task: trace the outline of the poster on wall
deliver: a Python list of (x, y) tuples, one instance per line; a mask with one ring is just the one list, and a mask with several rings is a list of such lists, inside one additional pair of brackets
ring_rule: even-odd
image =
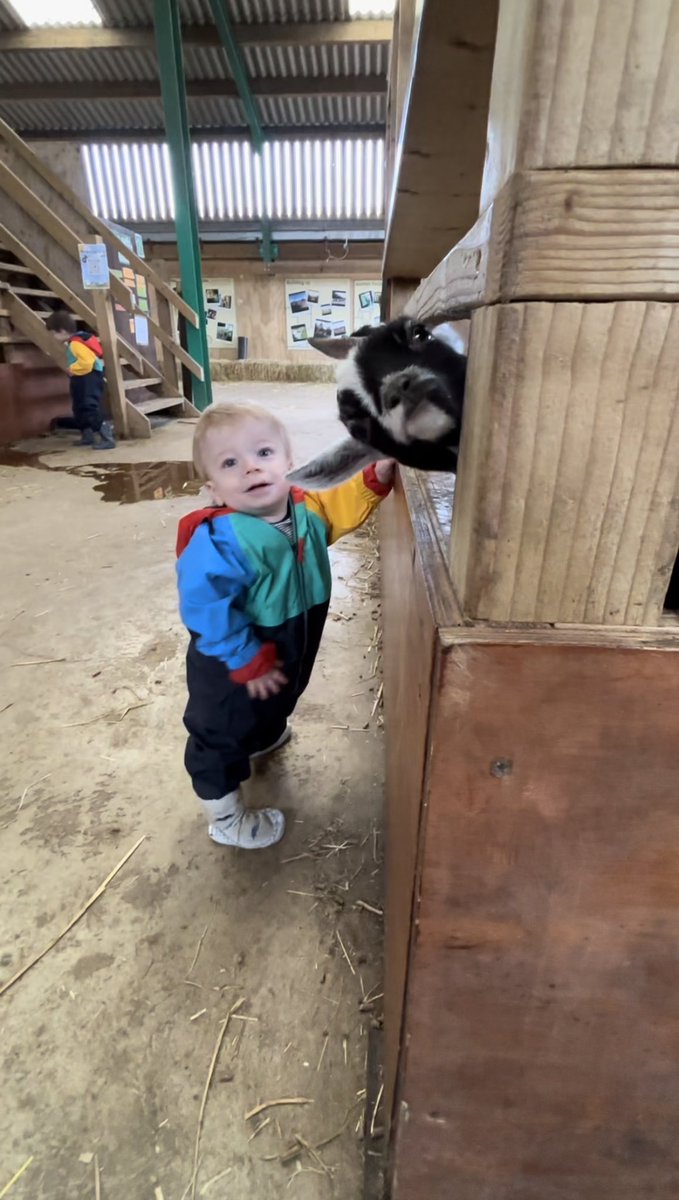
[(343, 337), (350, 333), (352, 328), (352, 312), (350, 282), (346, 280), (321, 278), (285, 281), (285, 310), (288, 350), (310, 350), (309, 337)]
[(237, 330), (234, 281), (230, 279), (203, 279), (204, 309), (208, 343), (209, 347), (226, 349), (237, 347)]
[(367, 325), (373, 326), (380, 325), (381, 281), (377, 280), (369, 281), (354, 281), (353, 287), (354, 301), (354, 312), (353, 329), (357, 329)]
[[(155, 365), (157, 361), (155, 344), (148, 327), (149, 305), (147, 283), (146, 278), (135, 271), (123, 253), (112, 247), (110, 251), (110, 270), (128, 289), (132, 294), (133, 301), (138, 311), (134, 316), (121, 304), (114, 302), (114, 317), (117, 331), (129, 343), (143, 351), (144, 357)], [(122, 242), (141, 259), (145, 258), (143, 241), (140, 235), (108, 220), (107, 224)]]

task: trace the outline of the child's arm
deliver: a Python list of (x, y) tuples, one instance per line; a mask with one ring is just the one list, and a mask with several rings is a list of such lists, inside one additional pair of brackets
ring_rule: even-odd
[(67, 350), (67, 360), (69, 373), (74, 376), (81, 376), (89, 374), (93, 371), (97, 358), (92, 349), (80, 341), (75, 340), (68, 343)]
[[(250, 620), (244, 610), (244, 603), (248, 588), (253, 581), (254, 574), (237, 549), (220, 536), (216, 545), (209, 522), (198, 527), (177, 561), (177, 570), (181, 619), (196, 637), (197, 649), (209, 657), (215, 657), (225, 664), (234, 682), (246, 684), (272, 676), (275, 684), (278, 667), (278, 653), (274, 643), (263, 643), (255, 634)], [(259, 695), (262, 689), (251, 691), (252, 695)]]
[(382, 460), (365, 468), (362, 472), (334, 488), (321, 492), (306, 492), (308, 506), (319, 515), (328, 527), (328, 544), (332, 544), (344, 535), (360, 527), (367, 519), (381, 501), (392, 490), (395, 464), (392, 460)]

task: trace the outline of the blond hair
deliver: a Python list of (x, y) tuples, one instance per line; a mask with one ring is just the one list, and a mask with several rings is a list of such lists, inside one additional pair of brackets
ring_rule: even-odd
[(206, 476), (202, 453), (203, 445), (206, 437), (211, 430), (223, 426), (234, 426), (247, 419), (255, 420), (274, 429), (281, 438), (287, 453), (291, 456), (291, 448), (288, 432), (284, 424), (274, 413), (262, 406), (252, 403), (238, 403), (222, 402), (210, 405), (201, 415), (194, 430), (192, 453), (194, 466), (199, 476), (205, 480)]

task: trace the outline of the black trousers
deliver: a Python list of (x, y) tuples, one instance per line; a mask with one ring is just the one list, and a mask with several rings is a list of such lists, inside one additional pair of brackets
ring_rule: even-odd
[(280, 693), (265, 700), (251, 699), (245, 686), (232, 681), (226, 666), (216, 658), (201, 654), (192, 637), (187, 654), (187, 682), (189, 697), (183, 721), (189, 735), (185, 752), (185, 765), (197, 795), (204, 800), (217, 799), (233, 791), (250, 776), (249, 755), (270, 745), (282, 734), (287, 722), (308, 682), (317, 652), (327, 611), (326, 604), (312, 609), (305, 619), (298, 618), (271, 638), (278, 645), (283, 670), (290, 682)]
[(89, 429), (99, 433), (104, 417), (102, 402), (105, 384), (103, 373), (99, 371), (93, 371), (86, 375), (70, 377), (70, 387), (73, 415), (77, 428), (82, 431)]

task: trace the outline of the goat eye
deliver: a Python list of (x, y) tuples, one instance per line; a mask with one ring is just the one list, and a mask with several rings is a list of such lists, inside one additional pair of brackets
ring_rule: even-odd
[(423, 325), (417, 325), (413, 327), (412, 336), (412, 341), (416, 344), (421, 345), (432, 339), (428, 329)]

